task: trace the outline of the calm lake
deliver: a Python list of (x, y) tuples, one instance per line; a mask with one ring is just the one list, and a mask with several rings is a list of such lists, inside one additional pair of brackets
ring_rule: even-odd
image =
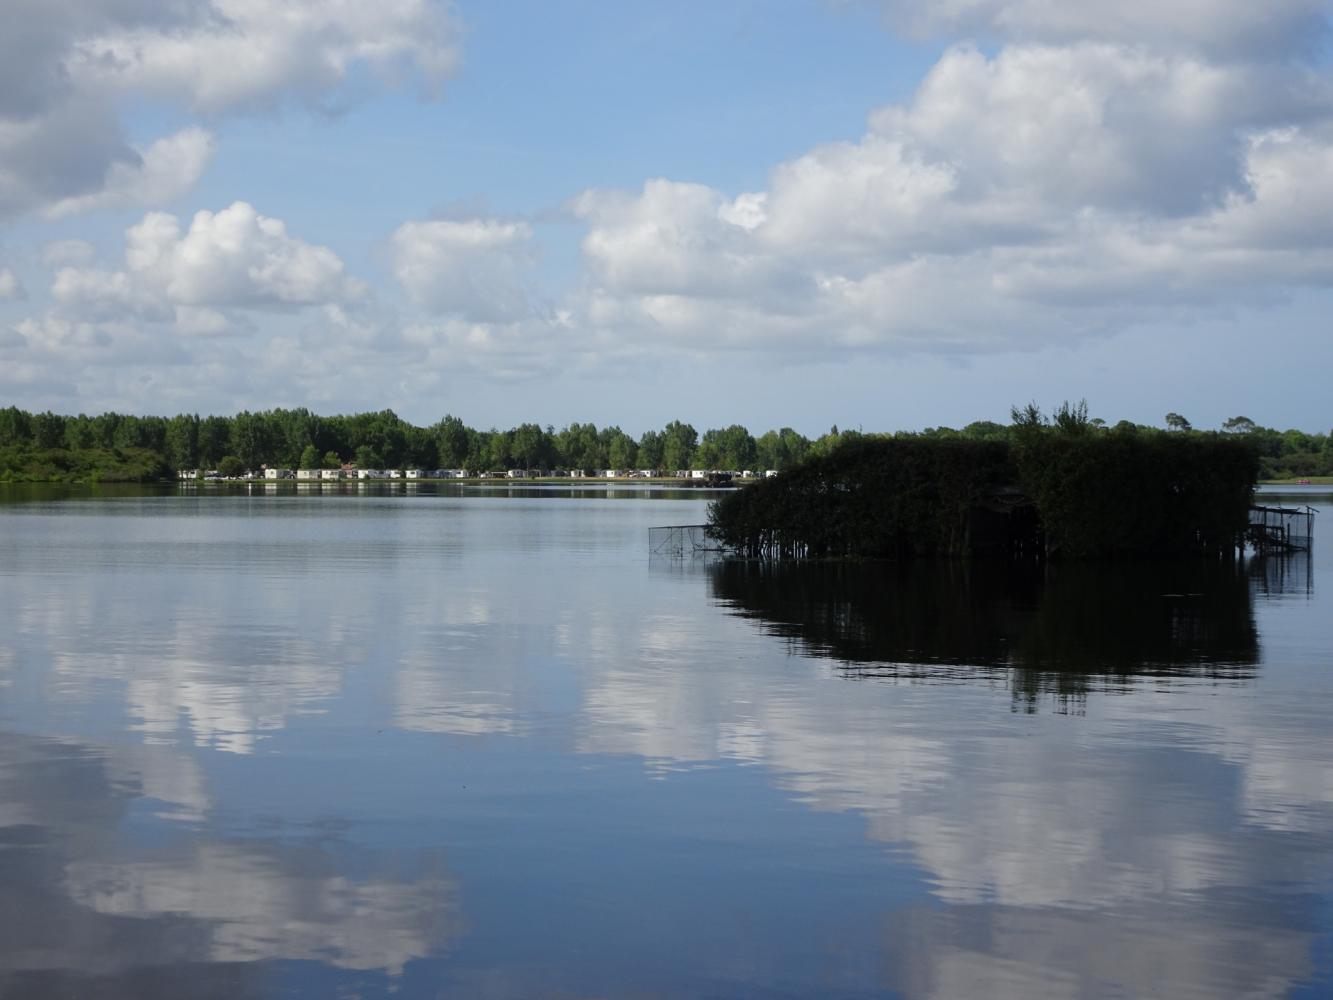
[(1318, 510), (1315, 553), (1239, 566), (1054, 567), (1043, 573), (993, 565), (781, 566), (649, 557), (648, 527), (705, 520), (704, 492), (430, 488), (317, 492), (0, 489), (0, 997), (538, 997), (1330, 997), (1333, 976), (1333, 497), (1303, 494)]

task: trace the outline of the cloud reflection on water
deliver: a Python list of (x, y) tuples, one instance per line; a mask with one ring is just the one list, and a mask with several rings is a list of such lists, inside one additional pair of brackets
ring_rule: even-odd
[[(328, 841), (281, 840), (229, 835), (201, 822), (212, 805), (192, 759), (163, 748), (100, 747), (77, 742), (0, 734), (0, 869), (6, 889), (0, 907), (0, 994), (8, 981), (22, 996), (62, 992), (118, 996), (118, 977), (149, 967), (169, 968), (202, 963), (238, 968), (244, 962), (315, 960), (348, 970), (378, 970), (397, 976), (411, 959), (439, 953), (460, 931), (456, 888), (436, 857), (418, 857), (407, 871), (400, 856), (383, 875), (384, 859)], [(137, 801), (152, 798), (169, 807), (165, 815), (188, 824), (143, 840), (125, 836)], [(245, 988), (245, 974), (235, 984), (238, 997), (264, 992)]]
[[(761, 784), (810, 815), (845, 816), (870, 851), (920, 885), (920, 896), (882, 900), (879, 986), (915, 995), (1077, 996), (1111, 991), (1181, 996), (1279, 995), (1316, 971), (1310, 948), (1327, 927), (1311, 887), (1333, 860), (1333, 756), (1322, 706), (1300, 674), (1319, 664), (1276, 660), (1252, 593), (1282, 580), (1082, 578), (1077, 571), (1021, 582), (869, 571), (787, 573), (731, 567), (662, 571), (627, 556), (629, 541), (573, 507), (559, 517), (541, 510), (518, 532), (508, 510), (470, 551), (451, 512), (400, 525), (323, 512), (295, 570), (284, 562), (235, 557), (227, 574), (171, 566), (158, 577), (107, 559), (110, 577), (70, 572), (1, 579), (10, 694), (32, 714), (5, 724), (90, 733), (75, 740), (0, 735), (0, 834), (31, 862), (10, 871), (19, 894), (5, 926), (40, 917), (0, 948), (0, 967), (18, 975), (60, 968), (59, 926), (89, 944), (71, 975), (110, 977), (147, 966), (189, 962), (241, 969), (286, 958), (346, 971), (409, 975), (414, 960), (465, 950), (459, 901), (466, 886), (478, 922), (518, 898), (546, 917), (583, 913), (593, 930), (630, 924), (671, 893), (636, 866), (645, 896), (580, 898), (579, 868), (555, 862), (582, 851), (579, 822), (609, 827), (638, 861), (669, 844), (683, 856), (717, 847), (704, 804), (688, 797), (706, 778), (737, 794)], [(221, 779), (231, 765), (262, 765), (274, 786), (300, 785), (308, 760), (334, 742), (382, 762), (383, 786), (312, 791), (308, 812), (356, 827), (330, 838), (258, 827), (274, 796)], [(539, 875), (567, 891), (507, 886), (508, 869), (445, 875), (435, 852), (366, 824), (382, 813), (422, 824), (447, 846), (457, 837), (476, 855), (489, 836), (515, 849), (542, 838)], [(597, 784), (627, 760), (682, 795), (668, 830), (630, 826), (616, 795), (654, 797), (640, 788)], [(519, 936), (489, 954), (490, 970), (461, 963), (455, 982), (527, 983), (543, 968), (578, 992), (594, 992), (586, 967), (537, 963), (515, 970), (504, 956), (536, 947)], [(429, 802), (474, 775), (500, 785), (485, 797)], [(727, 887), (691, 886), (702, 907), (753, 886), (737, 874)], [(735, 967), (769, 952), (738, 934)], [(725, 836), (744, 843), (751, 814), (737, 810)], [(415, 539), (377, 546), (361, 535), (399, 530)], [(821, 886), (802, 883), (818, 923)], [(688, 927), (661, 934), (691, 945)]]

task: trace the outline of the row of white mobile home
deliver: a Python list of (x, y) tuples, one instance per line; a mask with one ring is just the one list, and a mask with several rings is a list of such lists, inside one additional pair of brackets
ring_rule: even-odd
[(292, 470), (277, 468), (265, 468), (264, 475), (265, 480), (330, 481), (350, 480), (445, 479), (461, 479), (469, 477), (466, 469), (439, 469), (433, 470), (411, 469), (359, 469), (351, 466), (337, 469), (304, 469)]
[[(556, 477), (613, 479), (656, 478), (665, 475), (657, 470), (641, 469), (570, 470), (514, 469), (496, 472), (471, 472), (465, 469), (405, 470), (359, 469), (351, 465), (336, 469), (288, 469), (267, 467), (260, 473), (247, 473), (239, 478), (248, 480), (259, 479), (270, 481), (294, 480), (304, 482), (358, 480), (440, 480), (478, 478), (498, 478), (519, 479)], [(702, 480), (712, 476), (722, 476), (737, 479), (770, 478), (777, 475), (777, 471), (676, 470), (674, 478)], [(213, 470), (179, 470), (178, 478), (184, 480), (225, 478)]]

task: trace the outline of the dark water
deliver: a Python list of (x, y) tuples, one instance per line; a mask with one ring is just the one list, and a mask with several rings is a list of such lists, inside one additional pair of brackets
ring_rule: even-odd
[(0, 491), (0, 995), (7, 997), (1080, 997), (1326, 997), (1333, 991), (1333, 512), (1325, 495), (1311, 557), (1224, 567), (1058, 567), (1043, 573), (993, 566), (771, 566), (649, 559), (646, 528), (703, 520), (703, 493), (508, 490), (437, 493), (163, 494)]

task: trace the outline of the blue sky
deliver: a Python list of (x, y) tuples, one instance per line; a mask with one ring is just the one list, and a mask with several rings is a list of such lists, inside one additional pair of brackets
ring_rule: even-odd
[(1329, 12), (1322, 0), (1045, 3), (1035, 0), (656, 3), (387, 1), (381, 10), (297, 0), (186, 0), (170, 17), (148, 0), (17, 0), (29, 32), (0, 45), (0, 256), (0, 400), (35, 409), (229, 412), (298, 404), (327, 412), (388, 407), (422, 423), (452, 412), (477, 425), (588, 420), (639, 431), (679, 417), (703, 426), (896, 429), (1004, 418), (1011, 403), (1087, 398), (1095, 415), (1158, 423), (1172, 409), (1207, 427), (1240, 412), (1266, 424), (1328, 430), (1329, 286), (1333, 278), (1333, 93), (1324, 44)]

